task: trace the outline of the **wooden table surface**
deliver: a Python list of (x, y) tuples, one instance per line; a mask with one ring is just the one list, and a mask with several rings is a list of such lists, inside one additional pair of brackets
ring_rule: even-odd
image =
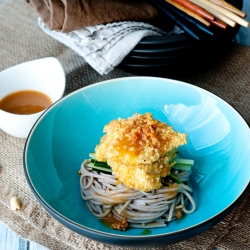
[(19, 237), (5, 226), (4, 224), (0, 222), (0, 250), (45, 250), (47, 249), (35, 243), (27, 241)]

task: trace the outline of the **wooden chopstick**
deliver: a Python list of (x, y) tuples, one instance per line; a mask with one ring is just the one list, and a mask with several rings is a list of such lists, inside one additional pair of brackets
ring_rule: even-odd
[(227, 24), (221, 21), (221, 20), (216, 19), (209, 22), (211, 22), (211, 23), (223, 29), (226, 29), (227, 28)]
[(204, 4), (215, 10), (219, 12), (228, 18), (245, 27), (249, 27), (249, 23), (245, 20), (232, 12), (218, 5), (214, 4), (214, 3), (207, 0), (198, 0), (199, 2)]
[(168, 8), (163, 7), (164, 1), (160, 0), (148, 0), (149, 3), (153, 6), (159, 11), (170, 18), (179, 28), (186, 32), (186, 33), (192, 37), (197, 40), (200, 40), (200, 34), (196, 31), (198, 30), (193, 29), (193, 25), (188, 22), (178, 15)]
[(188, 15), (194, 18), (199, 21), (205, 25), (209, 27), (212, 24), (197, 14), (190, 10), (184, 7), (176, 2), (172, 0), (164, 0), (175, 7), (180, 10), (184, 12)]
[(221, 0), (209, 0), (209, 1), (221, 6), (222, 7), (223, 7), (228, 10), (231, 11), (236, 14), (243, 18), (247, 17), (246, 16), (246, 13), (245, 13), (242, 11), (238, 9), (234, 6), (229, 3), (225, 2), (227, 1)]
[(218, 19), (230, 26), (233, 27), (237, 26), (236, 25), (236, 22), (235, 22), (224, 15), (222, 14), (218, 11), (203, 3), (198, 0), (188, 0), (191, 2), (198, 5), (199, 6), (203, 8), (207, 11), (211, 13), (213, 15)]
[(213, 15), (202, 8), (198, 6), (197, 5), (192, 3), (187, 0), (175, 0), (173, 1), (179, 4), (193, 12), (206, 19), (210, 21), (214, 20), (216, 18)]
[(173, 12), (176, 17), (177, 18), (181, 18), (185, 20), (188, 24), (193, 26), (193, 30), (194, 29), (198, 31), (199, 34), (201, 30), (202, 33), (205, 33), (212, 36), (214, 35), (214, 31), (209, 28), (211, 27), (208, 27), (202, 23), (198, 21), (192, 17), (188, 15), (184, 12), (178, 9), (167, 2), (163, 0), (153, 0), (156, 1), (161, 2), (164, 8), (168, 10)]

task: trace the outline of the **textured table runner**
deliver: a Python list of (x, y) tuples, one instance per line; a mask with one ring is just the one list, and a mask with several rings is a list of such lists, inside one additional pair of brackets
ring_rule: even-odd
[[(35, 242), (51, 250), (98, 249), (114, 250), (122, 248), (101, 244), (76, 234), (59, 223), (44, 210), (34, 197), (25, 180), (22, 164), (22, 153), (25, 140), (12, 137), (0, 130), (0, 220), (22, 238)], [(2, 0), (0, 4), (0, 71), (22, 62), (49, 56), (53, 56), (59, 59), (65, 71), (67, 84), (65, 94), (96, 82), (119, 77), (130, 76), (130, 74), (117, 69), (105, 76), (101, 76), (97, 73), (79, 56), (71, 50), (56, 41), (41, 31), (37, 24), (37, 14), (25, 4), (25, 0)], [(228, 53), (215, 60), (215, 64), (211, 67), (191, 76), (183, 77), (179, 79), (204, 88), (221, 97), (235, 108), (245, 119), (250, 125), (250, 48), (239, 45), (233, 43)], [(151, 249), (235, 249), (250, 249), (250, 190), (235, 209), (219, 223), (210, 229), (188, 240), (172, 245), (168, 245), (164, 247)], [(14, 194), (20, 197), (24, 203), (22, 211), (11, 211), (9, 201)]]

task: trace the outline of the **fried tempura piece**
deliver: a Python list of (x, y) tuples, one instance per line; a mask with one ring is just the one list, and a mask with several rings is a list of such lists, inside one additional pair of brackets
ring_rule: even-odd
[(169, 161), (173, 154), (179, 146), (186, 143), (186, 135), (176, 132), (169, 126), (165, 123), (153, 119), (151, 113), (142, 114), (142, 115), (135, 113), (133, 116), (126, 119), (119, 118), (112, 121), (103, 128), (106, 133), (101, 139), (100, 144), (96, 146), (96, 157), (98, 161), (107, 161), (108, 165), (112, 168), (113, 174), (127, 187), (142, 191), (148, 192), (161, 187), (161, 177), (165, 177), (169, 174), (172, 165)]

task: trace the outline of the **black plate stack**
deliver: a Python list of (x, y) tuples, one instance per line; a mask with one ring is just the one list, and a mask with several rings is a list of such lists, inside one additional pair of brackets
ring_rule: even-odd
[[(238, 24), (235, 28), (229, 27), (225, 30), (220, 29), (216, 27), (211, 30), (215, 34), (212, 36), (205, 33), (201, 35), (200, 40), (195, 39), (187, 33), (157, 37), (146, 37), (142, 39), (134, 49), (130, 52), (119, 66), (121, 68), (126, 71), (137, 75), (156, 76), (174, 77), (174, 76), (191, 74), (200, 70), (216, 62), (218, 56), (225, 52), (238, 32), (240, 28)], [(228, 0), (232, 5), (241, 10), (243, 6), (243, 0)]]

